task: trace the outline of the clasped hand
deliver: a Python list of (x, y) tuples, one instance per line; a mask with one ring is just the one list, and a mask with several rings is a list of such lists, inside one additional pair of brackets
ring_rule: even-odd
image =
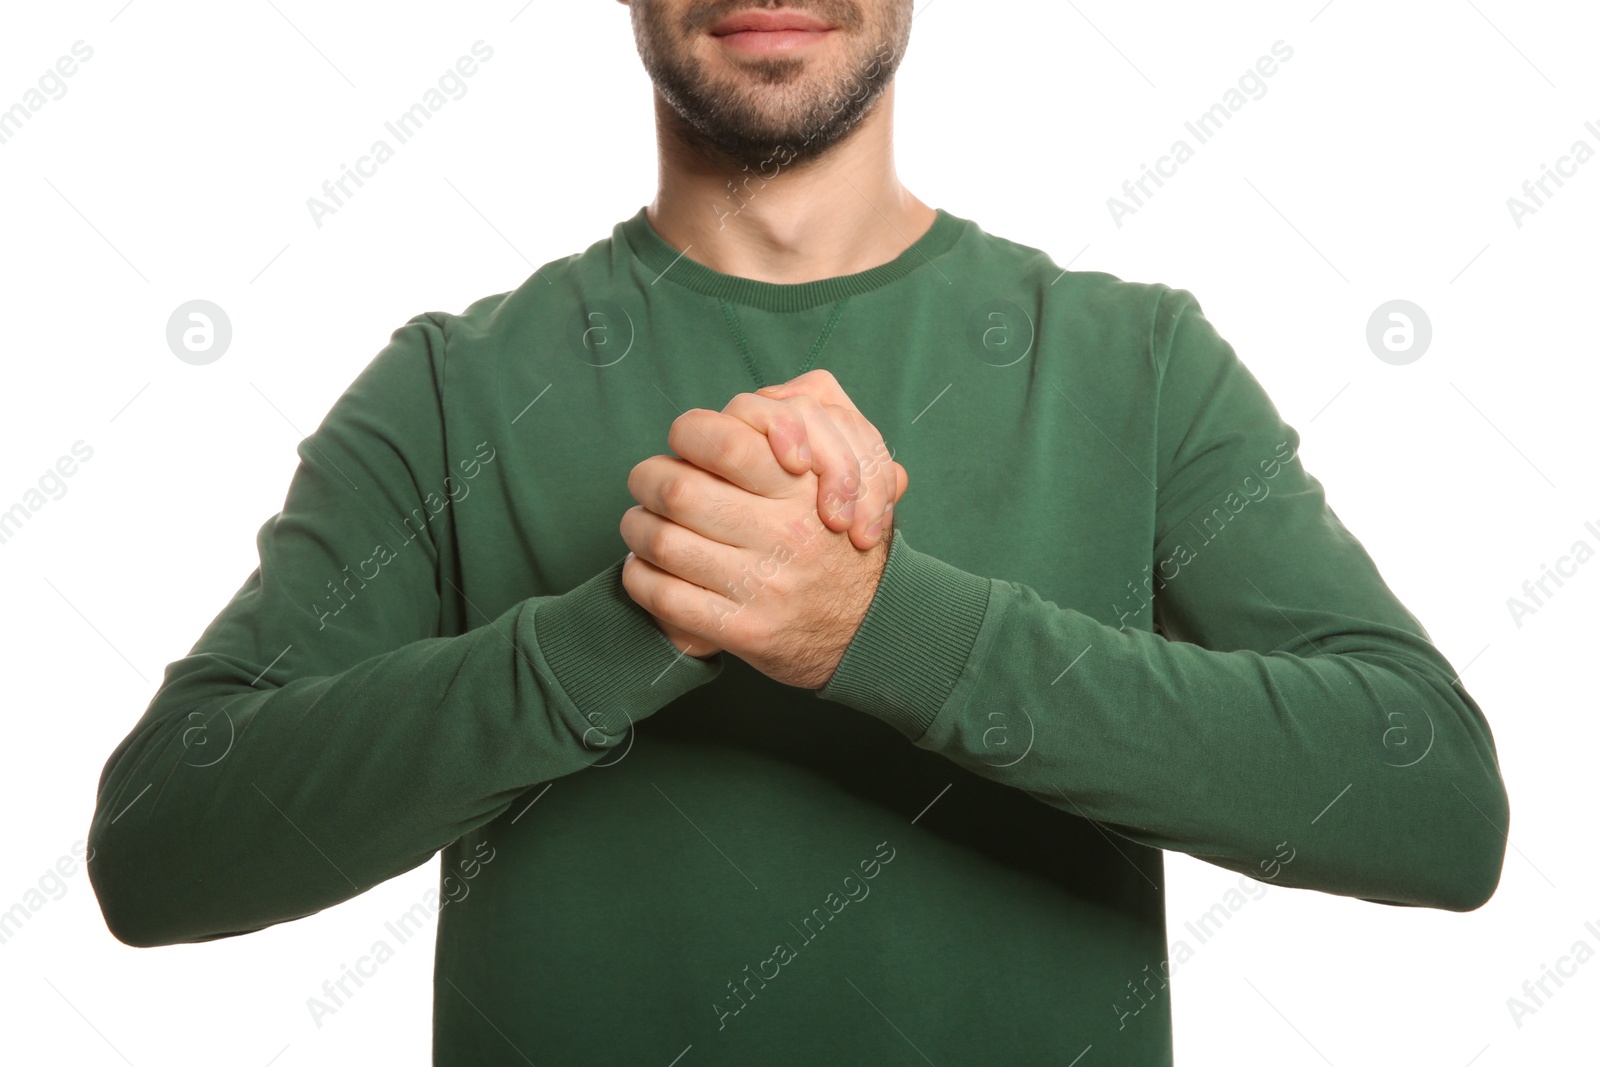
[(629, 472), (629, 492), (639, 504), (624, 513), (619, 529), (630, 551), (622, 570), (623, 587), (681, 652), (705, 658), (726, 650), (780, 683), (820, 690), (831, 678), (871, 604), (888, 554), (893, 508), (909, 484), (906, 470), (891, 458), (879, 432), (860, 413), (829, 372), (817, 369), (781, 385), (735, 396), (721, 412), (691, 408), (672, 422), (667, 441), (674, 454), (648, 457)]

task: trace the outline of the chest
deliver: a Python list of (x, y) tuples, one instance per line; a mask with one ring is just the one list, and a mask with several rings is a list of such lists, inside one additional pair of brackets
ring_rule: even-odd
[[(905, 324), (838, 317), (814, 364), (832, 372), (910, 474), (909, 490), (896, 509), (896, 524), (916, 548), (972, 573), (1027, 585), (1045, 598), (1111, 624), (1141, 625), (1154, 536), (1155, 392), (1129, 373), (1112, 373), (1106, 362), (1117, 354), (1048, 343), (1049, 330), (1014, 305), (963, 326), (973, 309), (929, 306)], [(616, 307), (607, 313), (609, 357), (583, 357), (583, 346), (550, 344), (512, 367), (501, 366), (493, 389), (461, 390), (505, 397), (496, 410), (481, 405), (446, 412), (453, 442), (489, 440), (497, 451), (470, 499), (453, 509), (452, 528), (464, 590), (490, 615), (529, 595), (560, 594), (626, 554), (617, 524), (635, 502), (626, 488), (631, 467), (651, 455), (666, 453), (671, 420), (691, 406), (720, 410), (734, 394), (755, 389), (747, 354), (783, 380), (802, 363), (830, 319), (829, 308), (781, 320), (784, 329), (764, 329), (761, 317), (742, 312), (747, 344), (742, 351), (713, 301), (692, 323), (666, 324)]]

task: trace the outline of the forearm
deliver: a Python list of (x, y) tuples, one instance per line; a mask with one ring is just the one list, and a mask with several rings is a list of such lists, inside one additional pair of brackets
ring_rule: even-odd
[[(1288, 841), (1296, 856), (1276, 877), (1278, 883), (1385, 901), (1461, 910), (1477, 907), (1493, 892), (1504, 851), (1507, 803), (1487, 728), (1478, 707), (1451, 680), (1449, 665), (1421, 636), (1378, 624), (1339, 628), (1307, 614), (1298, 649), (1219, 652), (1141, 631), (1114, 629), (1078, 611), (1048, 603), (1027, 587), (972, 575), (910, 548), (897, 533), (877, 598), (833, 680), (819, 694), (884, 718), (920, 747), (1148, 845), (1184, 852), (1260, 878), (1279, 843)], [(1405, 747), (1395, 746), (1397, 723), (1408, 732)]]
[(464, 635), (418, 640), (363, 660), (338, 673), (274, 683), (266, 666), (227, 655), (192, 655), (173, 666), (151, 706), (105, 766), (90, 835), (90, 874), (108, 924), (118, 939), (137, 945), (171, 944), (237, 934), (317, 912), (426, 861), (443, 846), (500, 814), (528, 787), (584, 768), (602, 756), (636, 722), (719, 673), (722, 665), (680, 656), (620, 588), (620, 562), (565, 595), (527, 599)]

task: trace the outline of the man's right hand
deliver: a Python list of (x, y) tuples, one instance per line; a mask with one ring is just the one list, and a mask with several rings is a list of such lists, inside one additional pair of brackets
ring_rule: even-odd
[[(850, 531), (854, 547), (865, 552), (875, 546), (888, 526), (893, 507), (908, 489), (909, 477), (903, 466), (893, 460), (878, 430), (858, 411), (830, 372), (818, 369), (776, 386), (736, 395), (722, 411), (765, 433), (780, 465), (794, 475), (813, 470), (818, 476), (818, 517), (834, 532)], [(656, 624), (680, 652), (707, 660), (723, 650), (656, 617)], [(841, 499), (854, 505), (835, 505)]]
[(694, 635), (688, 633), (653, 615), (651, 616), (656, 625), (681, 653), (703, 659), (709, 659), (720, 653), (722, 649)]

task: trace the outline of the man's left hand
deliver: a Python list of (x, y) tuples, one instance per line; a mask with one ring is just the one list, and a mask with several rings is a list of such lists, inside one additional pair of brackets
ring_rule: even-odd
[(705, 409), (691, 409), (673, 422), (668, 444), (677, 455), (654, 455), (632, 468), (628, 489), (639, 505), (624, 513), (620, 532), (631, 551), (622, 568), (623, 585), (632, 598), (658, 619), (736, 655), (766, 675), (785, 684), (813, 690), (826, 686), (856, 633), (876, 591), (889, 550), (889, 536), (864, 551), (853, 545), (848, 532), (833, 532), (817, 517), (818, 481), (816, 473), (791, 474), (776, 461), (769, 438), (739, 418)]

